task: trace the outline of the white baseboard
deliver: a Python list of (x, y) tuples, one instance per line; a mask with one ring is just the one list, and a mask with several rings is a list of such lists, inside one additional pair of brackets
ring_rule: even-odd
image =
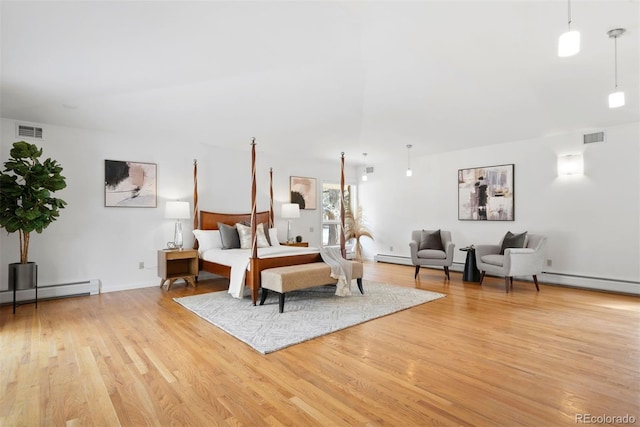
[[(154, 287), (160, 287), (160, 279), (159, 277), (152, 282), (148, 281), (135, 283), (130, 283), (122, 284), (111, 286), (101, 286), (100, 291), (102, 293), (107, 293), (111, 292), (122, 291), (145, 288)], [(207, 272), (201, 271), (198, 276), (198, 280), (205, 280), (220, 277)], [(178, 279), (174, 284), (183, 284), (185, 283), (183, 279)]]
[(149, 281), (135, 283), (131, 283), (119, 284), (111, 286), (106, 286), (102, 285), (100, 289), (100, 293), (106, 293), (119, 291), (123, 291), (137, 289), (152, 287), (159, 287), (160, 284), (159, 280), (151, 282)]
[[(75, 296), (97, 295), (100, 291), (100, 287), (99, 280), (95, 279), (84, 281), (57, 285), (41, 286), (38, 287), (38, 298), (43, 300), (48, 299)], [(35, 289), (16, 290), (16, 302), (30, 301), (35, 299)], [(0, 304), (13, 304), (13, 290), (0, 291)]]
[[(610, 292), (636, 295), (640, 295), (640, 282), (631, 281), (607, 278), (601, 278), (585, 276), (566, 274), (554, 272), (543, 272), (539, 277), (539, 282), (549, 285), (555, 285)], [(412, 266), (411, 257), (385, 254), (378, 254), (373, 258), (377, 262), (384, 262)], [(454, 262), (450, 268), (451, 271), (463, 272), (464, 268), (464, 263)], [(523, 277), (518, 277), (518, 279), (532, 281), (531, 278)], [(428, 267), (430, 268), (441, 269), (441, 267)]]

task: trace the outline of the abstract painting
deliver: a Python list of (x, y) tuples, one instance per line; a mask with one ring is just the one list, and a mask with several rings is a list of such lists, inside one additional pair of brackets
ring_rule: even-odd
[(156, 164), (148, 163), (125, 161), (105, 160), (105, 207), (157, 207), (156, 172), (157, 168)]
[(291, 176), (290, 179), (290, 190), (291, 198), (290, 203), (297, 203), (300, 209), (313, 210), (317, 208), (316, 178), (311, 178)]
[(463, 169), (458, 170), (458, 220), (486, 221), (514, 221), (514, 164), (494, 166)]

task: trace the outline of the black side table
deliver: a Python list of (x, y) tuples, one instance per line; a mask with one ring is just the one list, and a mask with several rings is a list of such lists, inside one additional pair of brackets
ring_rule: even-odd
[(480, 282), (480, 273), (476, 265), (475, 248), (472, 246), (463, 248), (459, 250), (467, 252), (467, 254), (464, 268), (462, 280), (466, 282)]

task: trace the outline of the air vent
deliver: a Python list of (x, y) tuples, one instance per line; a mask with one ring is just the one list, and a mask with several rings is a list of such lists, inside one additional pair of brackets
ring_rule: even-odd
[(43, 128), (29, 125), (21, 124), (17, 124), (16, 134), (18, 138), (19, 137), (38, 139), (43, 139)]
[(367, 174), (375, 172), (374, 171), (374, 167), (366, 167), (366, 172)]
[(603, 130), (602, 132), (598, 132), (586, 134), (583, 135), (583, 143), (586, 144), (596, 143), (605, 141), (605, 134)]

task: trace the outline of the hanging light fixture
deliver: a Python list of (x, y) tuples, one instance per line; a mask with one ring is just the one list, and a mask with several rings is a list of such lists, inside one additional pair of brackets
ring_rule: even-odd
[(409, 177), (413, 176), (412, 175), (412, 171), (410, 165), (410, 150), (412, 146), (411, 144), (407, 144), (408, 154), (408, 167), (406, 172), (406, 176)]
[(626, 30), (623, 28), (618, 28), (607, 31), (609, 37), (614, 39), (614, 73), (615, 85), (614, 92), (611, 93), (608, 98), (609, 108), (615, 108), (620, 107), (625, 105), (625, 99), (624, 92), (618, 90), (617, 71), (617, 38), (621, 36)]
[(571, 31), (571, 5), (570, 0), (568, 0), (568, 31), (562, 34), (559, 39), (558, 46), (558, 57), (565, 57), (572, 56), (576, 54), (580, 51), (580, 33), (577, 31)]
[(364, 162), (364, 166), (362, 178), (362, 181), (367, 181), (368, 179), (367, 172), (366, 159), (367, 153), (363, 153)]

